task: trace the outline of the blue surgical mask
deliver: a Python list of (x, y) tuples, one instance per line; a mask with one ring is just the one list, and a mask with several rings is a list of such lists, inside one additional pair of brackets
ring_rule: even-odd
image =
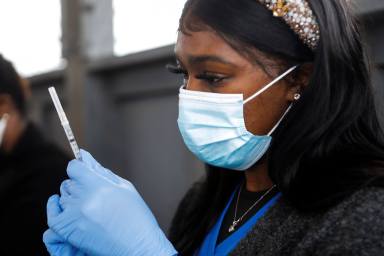
[(294, 70), (298, 66), (294, 66), (278, 77), (246, 100), (243, 99), (243, 94), (227, 94), (193, 91), (180, 88), (179, 99), (179, 109), (178, 126), (184, 141), (189, 150), (205, 163), (218, 167), (235, 170), (246, 170), (257, 162), (266, 152), (270, 144), (272, 139), (271, 135), (288, 112), (291, 106), (290, 105), (280, 119), (267, 135), (255, 135), (246, 130), (243, 112), (243, 105), (255, 98), (280, 80)]

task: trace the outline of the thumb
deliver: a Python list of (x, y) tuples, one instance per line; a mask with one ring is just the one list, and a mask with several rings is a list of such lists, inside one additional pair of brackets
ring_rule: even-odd
[(80, 149), (80, 153), (82, 162), (88, 167), (91, 169), (97, 169), (101, 166), (93, 157), (90, 153), (83, 149)]
[(81, 155), (82, 161), (87, 167), (106, 178), (112, 179), (116, 179), (114, 177), (115, 174), (109, 170), (105, 168), (96, 160), (94, 158), (90, 153), (83, 149), (80, 149), (80, 153)]

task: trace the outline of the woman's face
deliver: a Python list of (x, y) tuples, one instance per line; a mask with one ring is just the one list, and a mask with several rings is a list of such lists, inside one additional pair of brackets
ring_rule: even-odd
[[(208, 30), (206, 31), (192, 32), (189, 35), (179, 32), (175, 49), (176, 57), (178, 64), (185, 74), (184, 84), (188, 90), (219, 93), (240, 93), (244, 95), (245, 100), (261, 89), (275, 78), (270, 76), (257, 64), (253, 63), (247, 58), (241, 55), (236, 51), (218, 35), (212, 31)], [(294, 100), (294, 94), (299, 90), (298, 86), (293, 86), (282, 80), (249, 102), (244, 105), (244, 117), (247, 130), (256, 135), (263, 135), (268, 133), (278, 121), (281, 117), (290, 103)]]

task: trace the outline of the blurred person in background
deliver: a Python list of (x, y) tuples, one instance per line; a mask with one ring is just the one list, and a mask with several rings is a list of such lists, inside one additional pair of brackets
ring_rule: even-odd
[(179, 110), (178, 125), (186, 146), (207, 165), (206, 177), (194, 184), (179, 206), (170, 229), (169, 240), (159, 227), (153, 215), (133, 185), (102, 166), (87, 151), (81, 151), (83, 161), (73, 160), (69, 163), (67, 171), (69, 178), (61, 184), (61, 194), (52, 196), (47, 204), (49, 230), (44, 233), (44, 241), (52, 255), (94, 255), (115, 256), (138, 255), (257, 255), (261, 256), (348, 255), (384, 255), (384, 134), (379, 122), (364, 49), (357, 22), (347, 0), (188, 0), (181, 16), (177, 41), (175, 46), (176, 64), (168, 67), (172, 72), (184, 75), (184, 82), (179, 94)]
[(65, 176), (65, 171), (69, 158), (56, 146), (44, 139), (40, 131), (27, 119), (27, 99), (30, 94), (30, 90), (28, 81), (20, 77), (11, 63), (0, 54), (0, 158), (0, 224), (1, 232), (0, 239), (1, 243), (0, 250), (0, 255), (48, 255), (40, 236), (46, 228), (46, 221), (45, 202), (50, 195), (56, 192), (61, 181)]

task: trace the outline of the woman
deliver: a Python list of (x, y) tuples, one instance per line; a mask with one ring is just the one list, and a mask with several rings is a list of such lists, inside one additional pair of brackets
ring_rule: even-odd
[(52, 196), (48, 203), (48, 223), (50, 228), (44, 235), (44, 241), (52, 255), (176, 255), (333, 255), (381, 255), (384, 251), (384, 180), (384, 137), (378, 121), (365, 56), (356, 22), (350, 12), (349, 4), (342, 0), (225, 0), (188, 0), (182, 14), (176, 46), (177, 66), (167, 66), (172, 72), (184, 74), (184, 85), (180, 88), (178, 125), (187, 147), (208, 166), (205, 179), (195, 184), (182, 201), (173, 221), (170, 234), (170, 242), (159, 228), (153, 216), (131, 183), (120, 178), (101, 166), (87, 152), (82, 151), (83, 161), (71, 160), (67, 170), (70, 178), (61, 185), (61, 196)]

